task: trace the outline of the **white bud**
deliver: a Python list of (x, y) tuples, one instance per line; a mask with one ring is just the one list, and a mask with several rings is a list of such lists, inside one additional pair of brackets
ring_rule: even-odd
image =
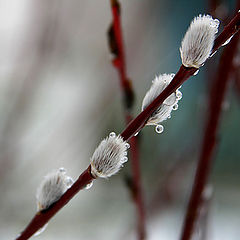
[(65, 175), (65, 171), (62, 167), (60, 169), (56, 171), (56, 170), (52, 172), (45, 176), (38, 189), (37, 192), (36, 196), (37, 200), (37, 207), (38, 211), (46, 209), (53, 203), (57, 201), (70, 186), (72, 185), (73, 181), (70, 177)]
[(214, 19), (209, 15), (200, 15), (194, 18), (189, 27), (182, 41), (180, 51), (182, 60), (182, 64), (187, 67), (192, 67), (199, 68), (207, 59), (211, 54), (212, 48), (214, 44), (215, 36), (218, 31), (219, 21), (218, 19)]
[(91, 172), (94, 177), (99, 177), (106, 178), (111, 176), (119, 171), (122, 166), (125, 161), (126, 163), (126, 153), (128, 146), (128, 144), (123, 140), (121, 136), (117, 136), (111, 133), (110, 136), (101, 141), (101, 142), (94, 152), (90, 160), (91, 164)]
[[(173, 93), (167, 98), (164, 101), (160, 106), (152, 115), (147, 121), (147, 125), (157, 125), (163, 121), (171, 117), (171, 114), (172, 110), (175, 110), (176, 105), (181, 98), (182, 96), (181, 91), (177, 90)], [(160, 94), (169, 84), (172, 80), (174, 76), (174, 74), (163, 74), (158, 76), (156, 76), (154, 81), (153, 82), (151, 87), (144, 97), (142, 104), (142, 111), (156, 98), (160, 95)]]

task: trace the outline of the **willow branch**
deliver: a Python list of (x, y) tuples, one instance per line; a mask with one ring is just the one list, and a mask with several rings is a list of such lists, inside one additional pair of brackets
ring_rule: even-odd
[[(171, 82), (155, 100), (143, 111), (134, 119), (133, 119), (121, 134), (124, 140), (129, 140), (139, 131), (145, 126), (146, 122), (151, 115), (156, 111), (166, 98), (174, 92), (179, 87), (191, 76), (199, 69), (193, 68), (188, 68), (181, 66), (179, 70)], [(90, 172), (90, 167), (83, 172), (75, 183), (64, 193), (60, 199), (47, 209), (41, 212), (37, 213), (30, 223), (20, 235), (16, 240), (25, 240), (29, 238), (42, 227), (62, 208), (76, 195), (79, 190), (80, 190), (94, 179)], [(230, 22), (224, 29), (220, 35), (216, 38), (217, 44), (215, 44), (216, 51), (225, 42), (225, 38), (229, 38), (239, 30), (240, 18), (239, 11), (232, 22)], [(234, 27), (235, 32), (231, 31)], [(224, 37), (221, 37), (223, 33)], [(222, 38), (222, 41), (218, 40)]]

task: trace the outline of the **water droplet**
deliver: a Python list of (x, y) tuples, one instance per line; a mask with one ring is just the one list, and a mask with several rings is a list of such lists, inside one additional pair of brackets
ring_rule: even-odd
[(175, 74), (173, 73), (171, 73), (170, 76), (172, 78), (174, 78)]
[(210, 54), (209, 58), (213, 57), (217, 51), (214, 51), (214, 52)]
[(219, 24), (220, 23), (218, 19), (213, 19), (215, 20), (211, 21), (210, 26), (217, 29), (214, 31), (217, 33), (218, 32), (218, 28)]
[(91, 182), (90, 183), (86, 185), (84, 189), (88, 190), (89, 189), (93, 186), (93, 181)]
[(171, 117), (171, 115), (169, 115), (168, 118), (169, 120)]
[(199, 73), (199, 69), (196, 71), (195, 71), (193, 75), (195, 76)]
[(128, 161), (128, 159), (125, 155), (125, 157), (123, 157), (122, 162), (124, 163)]
[(126, 151), (122, 154), (125, 156), (127, 156), (127, 151)]
[(177, 91), (176, 94), (177, 100), (181, 100), (182, 98), (182, 93), (179, 91)]
[(130, 148), (130, 144), (128, 143), (126, 143), (125, 146), (128, 150)]
[(61, 167), (60, 169), (59, 167), (59, 172), (63, 173), (64, 175), (66, 172), (65, 168)]
[(66, 176), (65, 182), (68, 188), (70, 188), (72, 186), (73, 182), (74, 182), (72, 178), (68, 176), (67, 178)]
[(36, 232), (33, 236), (37, 236), (44, 232), (48, 225), (48, 223), (46, 224)]
[(218, 19), (214, 19), (214, 23), (215, 22), (217, 26), (221, 23), (220, 22)]
[(227, 45), (231, 40), (233, 36), (232, 36), (226, 40), (222, 45), (223, 46)]
[(109, 135), (109, 137), (116, 137), (116, 133), (115, 132), (111, 132)]
[(136, 136), (140, 133), (138, 132), (137, 132), (133, 135)]
[(158, 133), (162, 133), (164, 130), (164, 129), (163, 125), (158, 125), (155, 127), (155, 131)]
[(173, 107), (173, 109), (174, 111), (178, 109), (178, 104), (174, 104)]

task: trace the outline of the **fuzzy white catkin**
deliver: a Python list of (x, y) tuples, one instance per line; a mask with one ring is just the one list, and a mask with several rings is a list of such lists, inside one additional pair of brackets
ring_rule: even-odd
[(107, 137), (103, 140), (101, 142), (94, 152), (90, 160), (91, 166), (91, 172), (94, 177), (99, 177), (106, 178), (112, 176), (112, 175), (117, 173), (123, 165), (123, 163), (127, 161), (127, 149), (130, 145), (125, 141), (123, 140), (121, 136), (116, 136), (114, 132), (110, 133), (108, 137)]
[[(160, 106), (152, 115), (147, 121), (147, 125), (157, 125), (168, 118), (170, 118), (172, 110), (174, 110), (174, 107), (178, 106), (177, 104), (180, 99), (181, 99), (182, 95), (180, 91), (178, 89), (167, 98), (164, 101)], [(148, 92), (146, 94), (143, 100), (142, 105), (142, 111), (163, 91), (169, 84), (172, 80), (175, 75), (173, 73), (171, 74), (164, 74), (157, 76), (159, 77), (156, 76), (152, 83), (152, 85)]]
[(37, 191), (36, 197), (37, 199), (37, 207), (38, 211), (45, 209), (47, 209), (50, 205), (58, 200), (68, 188), (72, 185), (73, 181), (71, 177), (67, 176), (66, 177), (65, 170), (61, 168), (52, 172), (45, 176), (39, 187)]
[(200, 15), (194, 18), (189, 27), (182, 41), (180, 49), (182, 64), (186, 67), (193, 67), (198, 68), (202, 66), (207, 59), (211, 55), (212, 47), (213, 47), (216, 34), (218, 31), (219, 21), (218, 19), (214, 19), (209, 15)]

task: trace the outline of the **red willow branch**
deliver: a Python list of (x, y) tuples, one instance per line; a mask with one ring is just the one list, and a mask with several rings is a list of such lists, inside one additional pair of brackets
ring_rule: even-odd
[[(90, 167), (89, 165), (88, 169), (83, 172), (75, 183), (64, 193), (60, 199), (53, 204), (47, 209), (43, 211), (38, 212), (33, 218), (29, 224), (16, 240), (25, 240), (29, 238), (42, 227), (62, 208), (85, 186), (89, 183), (95, 179), (91, 174)], [(181, 66), (179, 70), (171, 82), (155, 100), (143, 111), (134, 119), (133, 119), (121, 134), (124, 140), (128, 141), (132, 137), (145, 126), (147, 119), (156, 111), (166, 98), (174, 92), (179, 87), (191, 76), (198, 70), (195, 68), (188, 68)], [(221, 47), (224, 42), (239, 30), (240, 18), (240, 11), (234, 18), (224, 29), (220, 35), (216, 38), (216, 42), (218, 42), (213, 45), (216, 50)], [(235, 29), (235, 32), (229, 31), (229, 29)], [(221, 37), (223, 33), (225, 37)], [(222, 42), (217, 39), (222, 39)]]
[(120, 13), (120, 6), (117, 0), (110, 0), (111, 2), (111, 7), (112, 11), (113, 21), (112, 25), (110, 27), (108, 35), (109, 39), (109, 44), (111, 51), (115, 56), (115, 58), (113, 61), (114, 66), (116, 67), (119, 73), (120, 81), (122, 89), (124, 96), (124, 101), (126, 109), (131, 109), (133, 104), (134, 96), (134, 95), (131, 82), (127, 77), (126, 72), (126, 67), (124, 49), (122, 34), (121, 22)]
[[(123, 95), (124, 99), (124, 112), (126, 124), (128, 124), (133, 118), (130, 112), (132, 108), (134, 100), (134, 93), (131, 82), (127, 77), (126, 70), (126, 64), (125, 59), (122, 29), (121, 24), (121, 20), (120, 5), (117, 0), (111, 0), (111, 5), (113, 20), (109, 33), (109, 40), (111, 51), (115, 54), (115, 58), (113, 62), (114, 65), (118, 71)], [(138, 229), (137, 231), (138, 235), (138, 239), (143, 240), (145, 237), (145, 216), (143, 196), (142, 192), (140, 167), (139, 150), (138, 138), (133, 136), (130, 140), (131, 149), (130, 147), (131, 166), (132, 172), (132, 183), (131, 190), (133, 193), (133, 199), (135, 203), (137, 211), (138, 217)]]
[(181, 240), (190, 240), (193, 234), (195, 225), (198, 217), (199, 209), (202, 203), (201, 196), (206, 185), (209, 176), (213, 158), (213, 155), (216, 144), (217, 133), (220, 120), (220, 117), (225, 94), (227, 90), (227, 84), (229, 81), (232, 68), (233, 59), (237, 48), (239, 37), (239, 31), (233, 38), (230, 44), (225, 48), (220, 60), (219, 69), (215, 80), (213, 83), (210, 96), (209, 109), (209, 114), (206, 126), (201, 153), (197, 168), (192, 192), (188, 206), (182, 233)]

